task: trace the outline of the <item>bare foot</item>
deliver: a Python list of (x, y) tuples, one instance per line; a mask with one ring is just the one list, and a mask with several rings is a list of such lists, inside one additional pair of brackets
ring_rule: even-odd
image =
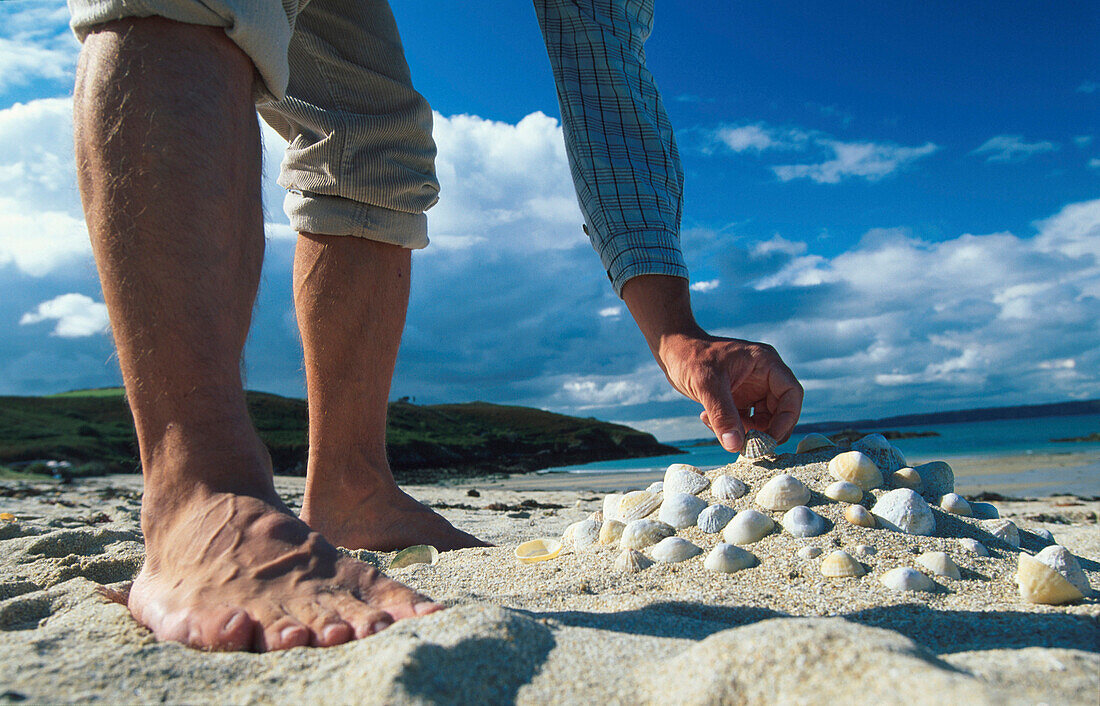
[(129, 594), (128, 606), (135, 618), (154, 632), (158, 639), (176, 641), (201, 649), (270, 651), (300, 646), (329, 646), (361, 638), (384, 629), (397, 620), (433, 612), (443, 607), (385, 576), (372, 566), (340, 555), (326, 539), (289, 513), (276, 498), (199, 490), (172, 497), (170, 502), (158, 502), (147, 493), (143, 506), (147, 559)]

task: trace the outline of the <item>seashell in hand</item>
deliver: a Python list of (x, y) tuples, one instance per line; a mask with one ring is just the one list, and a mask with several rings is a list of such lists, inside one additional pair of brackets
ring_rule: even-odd
[(758, 565), (757, 558), (752, 553), (737, 546), (725, 542), (717, 544), (704, 561), (704, 568), (708, 570), (723, 573), (732, 573)]
[(910, 534), (930, 536), (934, 534), (936, 527), (935, 518), (927, 502), (919, 495), (911, 489), (901, 488), (886, 493), (879, 498), (871, 511), (883, 526), (889, 529)]
[(655, 481), (645, 488), (646, 491), (651, 493), (658, 494), (662, 493), (664, 484), (663, 481)]
[(713, 534), (721, 531), (732, 519), (736, 513), (734, 509), (724, 505), (719, 504), (715, 504), (707, 507), (700, 513), (697, 519), (697, 526), (704, 532)]
[(988, 557), (989, 553), (986, 547), (980, 542), (971, 538), (960, 538), (958, 541), (959, 545), (966, 551), (975, 555), (984, 557)]
[(798, 442), (795, 454), (800, 454), (807, 453), (823, 449), (835, 448), (836, 445), (829, 439), (823, 435), (818, 433), (809, 433)]
[(727, 543), (742, 545), (755, 543), (774, 530), (774, 521), (769, 517), (753, 509), (747, 509), (737, 514), (726, 526), (723, 531), (723, 537)]
[(625, 523), (615, 520), (610, 520), (602, 524), (599, 535), (598, 540), (601, 545), (613, 545), (619, 541), (625, 527)]
[(849, 451), (836, 455), (828, 464), (829, 473), (836, 479), (851, 482), (865, 491), (883, 486), (883, 476), (878, 467), (872, 459), (859, 451)]
[(953, 471), (947, 463), (942, 461), (934, 461), (914, 467), (914, 471), (922, 478), (922, 493), (934, 502), (946, 494), (954, 492), (954, 476)]
[(799, 549), (797, 552), (799, 558), (808, 560), (813, 559), (821, 555), (823, 551), (820, 547), (814, 546), (806, 546)]
[(956, 493), (949, 493), (942, 496), (940, 500), (940, 507), (945, 511), (957, 515), (970, 517), (973, 513), (970, 505), (966, 500)]
[(1076, 557), (1064, 547), (1055, 545), (1044, 548), (1033, 557), (1038, 561), (1055, 570), (1072, 584), (1086, 597), (1090, 597), (1093, 593), (1086, 575), (1082, 569)]
[(849, 554), (842, 550), (835, 550), (821, 561), (820, 572), (823, 576), (831, 578), (854, 577), (862, 576), (865, 572), (864, 567)]
[(1005, 519), (996, 519), (992, 520), (984, 520), (979, 523), (980, 527), (999, 539), (1013, 547), (1018, 549), (1020, 546), (1019, 532), (1015, 524), (1009, 520)]
[(837, 502), (857, 503), (861, 501), (863, 496), (863, 490), (857, 485), (848, 481), (836, 481), (828, 486), (824, 492), (825, 496)]
[(810, 499), (810, 491), (800, 480), (789, 474), (780, 474), (769, 480), (758, 492), (755, 498), (756, 504), (773, 511), (785, 511), (797, 506), (806, 504)]
[(688, 540), (673, 536), (664, 539), (652, 548), (651, 554), (655, 560), (664, 563), (677, 563), (701, 554), (703, 550)]
[(697, 495), (709, 486), (709, 480), (696, 468), (687, 464), (676, 463), (670, 465), (666, 471), (663, 482), (663, 493), (667, 495), (673, 493), (685, 493)]
[(1051, 605), (1059, 605), (1079, 601), (1085, 597), (1081, 590), (1067, 579), (1063, 574), (1039, 560), (1038, 554), (1035, 558), (1021, 552), (1018, 558), (1018, 567), (1015, 579), (1021, 596), (1026, 602)]
[(880, 579), (881, 583), (891, 589), (897, 591), (932, 592), (936, 590), (936, 584), (926, 575), (910, 567), (899, 567), (886, 572)]
[(776, 440), (769, 435), (763, 432), (755, 430), (749, 430), (746, 434), (744, 446), (741, 452), (741, 456), (750, 460), (753, 460), (772, 455), (777, 444)]
[(825, 519), (804, 505), (799, 505), (786, 512), (781, 520), (781, 524), (786, 531), (797, 537), (811, 537), (820, 535), (827, 531), (828, 526)]
[(558, 556), (562, 547), (562, 543), (556, 539), (548, 538), (540, 538), (521, 543), (515, 550), (515, 555), (520, 562), (525, 563), (530, 563), (552, 559)]
[(618, 520), (618, 508), (623, 494), (619, 493), (611, 493), (604, 497), (602, 512), (603, 511), (604, 520)]
[(665, 538), (675, 534), (675, 529), (666, 523), (650, 519), (639, 519), (626, 524), (620, 539), (620, 547), (624, 549), (642, 549), (655, 544)]
[(658, 513), (658, 519), (676, 529), (680, 529), (694, 525), (703, 509), (707, 507), (707, 502), (689, 493), (675, 492), (665, 494)]
[(712, 482), (711, 487), (711, 493), (714, 498), (721, 502), (731, 502), (745, 495), (748, 491), (748, 486), (740, 480), (732, 476), (726, 475), (721, 475)]
[(426, 564), (433, 565), (438, 562), (439, 554), (438, 550), (434, 546), (426, 545), (415, 545), (397, 552), (390, 564), (389, 569), (396, 569), (418, 564)]
[(962, 578), (958, 567), (948, 554), (944, 552), (926, 552), (917, 557), (917, 562), (936, 575), (958, 580)]
[(648, 516), (656, 510), (661, 505), (661, 496), (643, 490), (626, 493), (619, 501), (616, 520), (625, 523), (637, 519), (641, 519)]
[(907, 488), (915, 490), (919, 492), (922, 486), (922, 480), (920, 476), (914, 469), (906, 467), (898, 470), (890, 474), (888, 478), (888, 482), (891, 487), (898, 488)]
[(636, 573), (652, 566), (655, 563), (650, 559), (634, 549), (625, 549), (616, 559), (613, 565), (614, 570), (622, 572)]
[(845, 519), (852, 525), (870, 528), (876, 527), (877, 523), (874, 516), (863, 505), (850, 505), (845, 508), (844, 515)]
[(983, 520), (994, 519), (999, 519), (999, 512), (993, 504), (986, 502), (976, 502), (970, 502), (971, 513), (973, 517)]

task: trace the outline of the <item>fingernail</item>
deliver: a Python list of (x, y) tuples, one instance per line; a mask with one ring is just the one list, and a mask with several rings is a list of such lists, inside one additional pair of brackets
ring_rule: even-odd
[(740, 435), (733, 432), (727, 432), (722, 434), (720, 440), (723, 447), (728, 451), (732, 453), (735, 453), (740, 450), (743, 444)]

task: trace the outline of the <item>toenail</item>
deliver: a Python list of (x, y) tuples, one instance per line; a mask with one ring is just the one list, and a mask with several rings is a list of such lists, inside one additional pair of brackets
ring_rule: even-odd
[(439, 604), (433, 602), (427, 601), (425, 602), (418, 603), (413, 606), (414, 612), (418, 615), (424, 615), (440, 608)]
[(228, 634), (235, 632), (239, 628), (240, 628), (246, 619), (247, 619), (245, 615), (241, 613), (235, 613), (225, 624), (223, 628), (223, 633)]
[(372, 634), (380, 632), (385, 629), (389, 627), (392, 623), (391, 621), (380, 620), (372, 624), (371, 629)]
[(291, 640), (299, 637), (301, 633), (301, 628), (295, 626), (285, 628), (280, 632), (280, 636), (283, 641), (291, 641)]

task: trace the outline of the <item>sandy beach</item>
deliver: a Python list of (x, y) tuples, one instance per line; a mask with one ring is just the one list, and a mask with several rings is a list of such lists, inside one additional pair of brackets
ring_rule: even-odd
[[(438, 562), (394, 570), (391, 575), (451, 606), (440, 614), (404, 621), (367, 640), (325, 650), (304, 648), (271, 654), (208, 654), (153, 640), (108, 594), (124, 590), (144, 559), (139, 526), (140, 478), (113, 476), (67, 485), (0, 481), (0, 542), (0, 702), (81, 703), (577, 703), (989, 703), (1095, 704), (1100, 688), (1100, 601), (1093, 597), (1064, 607), (1022, 603), (1013, 580), (1019, 551), (979, 530), (974, 521), (937, 513), (938, 536), (916, 536), (846, 524), (834, 503), (810, 503), (832, 526), (826, 535), (804, 539), (777, 532), (750, 546), (760, 565), (731, 575), (704, 571), (701, 558), (627, 574), (613, 570), (616, 548), (567, 549), (555, 560), (521, 565), (513, 556), (519, 541), (560, 536), (567, 526), (601, 509), (605, 491), (646, 486), (648, 478), (605, 478), (606, 486), (543, 475), (408, 489), (459, 526), (499, 545), (442, 554)], [(1100, 587), (1100, 501), (1057, 497), (995, 503), (1021, 530), (1023, 552), (1034, 553), (1043, 543), (1030, 530), (1045, 529), (1078, 557), (1094, 589)], [(938, 577), (934, 593), (895, 593), (877, 580), (890, 567), (911, 566), (922, 551), (946, 551), (963, 570), (960, 580)], [(859, 578), (827, 579), (818, 572), (819, 561), (798, 558), (802, 546), (852, 550), (861, 543), (875, 547), (875, 554), (859, 557), (868, 574)], [(279, 491), (294, 509), (301, 503), (302, 479), (277, 478)], [(708, 552), (721, 538), (690, 527), (678, 533)], [(975, 537), (987, 544), (991, 557), (971, 556), (959, 549), (958, 537)], [(359, 551), (351, 553), (385, 569), (393, 555)], [(798, 467), (810, 479), (821, 478), (823, 463)], [(751, 487), (774, 468), (742, 474)], [(738, 512), (747, 507), (752, 494), (738, 501)]]

